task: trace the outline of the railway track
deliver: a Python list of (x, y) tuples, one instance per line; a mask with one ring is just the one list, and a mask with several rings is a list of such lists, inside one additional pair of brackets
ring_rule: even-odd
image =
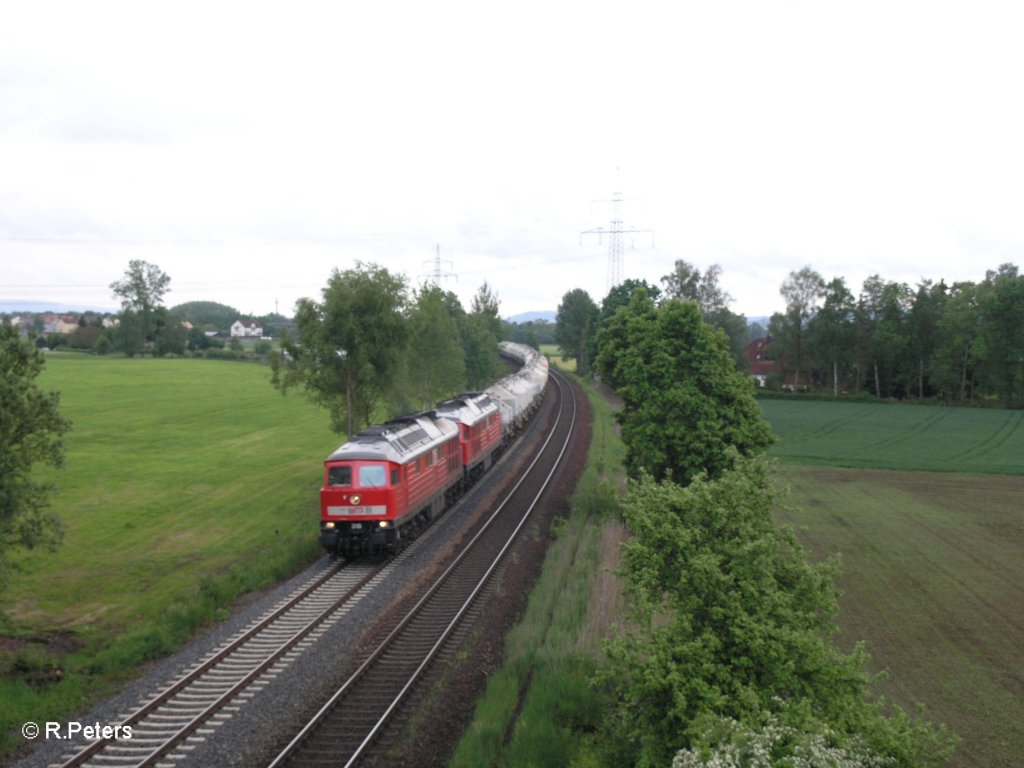
[[(187, 761), (191, 752), (208, 739), (245, 704), (350, 611), (404, 559), (414, 554), (422, 540), (418, 538), (398, 556), (380, 563), (352, 562), (332, 562), (279, 601), (275, 606), (212, 651), (185, 674), (160, 688), (130, 713), (117, 717), (121, 735), (130, 726), (131, 739), (101, 739), (77, 746), (69, 745), (61, 760), (49, 763), (50, 768), (149, 766), (170, 766)], [(466, 552), (449, 570), (463, 572), (468, 566), (455, 567), (459, 561), (475, 562), (482, 558), (477, 542), (487, 530), (501, 530), (511, 516), (502, 511), (510, 502), (504, 501)], [(537, 458), (512, 491), (534, 484), (541, 470)], [(439, 621), (431, 611), (424, 611), (422, 621)], [(462, 582), (466, 577), (454, 574), (452, 584)], [(541, 454), (548, 452), (552, 439), (550, 435)], [(569, 390), (560, 382), (557, 388), (563, 392)]]
[(567, 381), (553, 373), (559, 394), (558, 418), (544, 445), (522, 477), (455, 560), (427, 589), (378, 646), (355, 664), (355, 671), (271, 763), (270, 768), (305, 766), (352, 766), (365, 756), (431, 664), (464, 620), (531, 516), (567, 450), (575, 427), (575, 396)]
[(62, 768), (114, 766), (146, 766), (172, 763), (184, 757), (191, 748), (189, 741), (205, 738), (267, 679), (276, 675), (335, 622), (381, 579), (390, 565), (390, 561), (385, 563), (333, 563), (322, 573), (313, 577), (239, 634), (213, 651), (190, 671), (153, 696), (133, 712), (120, 720), (120, 732), (131, 729), (131, 739), (100, 739), (87, 744), (58, 764)]

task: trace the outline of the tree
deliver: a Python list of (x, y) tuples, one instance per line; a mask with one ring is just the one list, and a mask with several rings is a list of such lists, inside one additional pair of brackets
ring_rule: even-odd
[(463, 388), (465, 381), (465, 364), (457, 317), (451, 310), (453, 301), (461, 314), (464, 314), (454, 294), (446, 294), (439, 286), (426, 284), (414, 293), (414, 304), (409, 313), (410, 339), (406, 356), (406, 377), (415, 409), (426, 409)]
[(948, 289), (942, 280), (936, 285), (930, 280), (922, 280), (915, 295), (909, 318), (910, 345), (917, 364), (917, 389), (919, 398), (923, 399), (930, 387), (926, 388), (926, 380), (930, 378), (933, 361), (940, 343), (940, 335), (939, 324), (945, 304), (948, 298)]
[(629, 278), (611, 288), (601, 303), (601, 328), (605, 327), (612, 316), (620, 309), (628, 306), (633, 294), (638, 288), (643, 289), (648, 297), (656, 304), (661, 300), (661, 291), (658, 287), (639, 279)]
[(289, 337), (283, 341), (281, 353), (271, 356), (272, 383), (283, 391), (300, 384), (311, 399), (329, 409), (332, 430), (354, 435), (360, 427), (370, 422), (375, 408), (386, 398), (396, 378), (408, 327), (403, 314), (407, 301), (405, 279), (377, 265), (357, 263), (355, 268), (341, 272), (335, 269), (322, 293), (323, 301), (319, 303), (307, 298), (301, 299), (296, 306), (297, 339)]
[(946, 735), (911, 721), (900, 711), (888, 717), (882, 704), (870, 698), (863, 648), (846, 655), (832, 644), (837, 606), (834, 563), (812, 564), (792, 530), (773, 524), (773, 509), (782, 499), (763, 460), (735, 457), (735, 465), (714, 479), (701, 475), (685, 488), (646, 477), (632, 484), (623, 505), (623, 516), (631, 535), (622, 545), (622, 572), (631, 597), (631, 630), (607, 645), (609, 663), (599, 675), (614, 694), (618, 705), (608, 723), (609, 740), (622, 746), (615, 764), (668, 766), (677, 751), (716, 743), (705, 732), (707, 723), (725, 718), (755, 729), (770, 721), (801, 734), (832, 733), (836, 746), (889, 759), (875, 764), (914, 766), (942, 764), (952, 747)]
[(713, 264), (703, 273), (693, 265), (683, 260), (676, 260), (673, 272), (660, 279), (665, 288), (665, 296), (669, 299), (696, 302), (705, 316), (715, 313), (728, 307), (732, 300), (728, 293), (721, 289), (719, 280), (722, 270), (719, 264)]
[(132, 260), (122, 279), (109, 285), (114, 294), (120, 298), (122, 307), (121, 326), (125, 353), (131, 356), (140, 351), (147, 341), (151, 341), (155, 328), (154, 311), (162, 302), (164, 294), (169, 290), (170, 278), (155, 265), (142, 260)]
[(474, 296), (471, 305), (471, 312), (464, 318), (460, 328), (465, 358), (467, 385), (473, 389), (483, 389), (496, 379), (501, 365), (498, 353), (498, 346), (503, 328), (499, 314), (499, 301), (497, 296), (485, 281)]
[(596, 337), (600, 320), (600, 312), (596, 304), (584, 289), (575, 289), (565, 294), (558, 308), (556, 319), (555, 338), (559, 345), (563, 360), (576, 359), (578, 375), (584, 376), (588, 374), (593, 360), (596, 355)]
[(821, 308), (814, 317), (809, 320), (807, 331), (809, 346), (817, 360), (830, 363), (833, 395), (837, 396), (839, 392), (840, 373), (850, 364), (853, 343), (855, 300), (843, 277), (832, 279), (824, 288), (824, 301)]
[(974, 386), (979, 359), (984, 357), (980, 307), (983, 293), (977, 284), (968, 281), (955, 283), (951, 286), (938, 323), (940, 341), (936, 349), (934, 369), (939, 391), (946, 399), (961, 402), (973, 398)]
[(59, 394), (41, 392), (36, 381), (44, 365), (44, 356), (33, 345), (19, 340), (17, 329), (0, 324), (0, 589), (6, 581), (7, 565), (6, 553), (13, 547), (33, 548), (39, 546), (57, 549), (64, 533), (60, 519), (46, 511), (53, 492), (53, 484), (39, 480), (43, 474), (34, 469), (38, 464), (62, 467), (64, 451), (62, 436), (70, 429), (70, 423), (59, 413)]
[(805, 343), (804, 330), (807, 322), (817, 308), (817, 302), (824, 292), (825, 284), (823, 278), (808, 265), (800, 270), (791, 272), (780, 288), (780, 293), (787, 303), (784, 319), (790, 330), (789, 339), (791, 346), (790, 357), (795, 363), (794, 385), (799, 387), (802, 357)]
[(626, 310), (619, 310), (599, 336), (597, 366), (604, 380), (614, 387), (625, 403), (618, 417), (627, 451), (626, 466), (630, 477), (637, 478), (646, 472), (657, 479), (669, 479), (682, 485), (703, 472), (714, 478), (733, 464), (733, 455), (757, 455), (774, 440), (756, 402), (751, 381), (735, 369), (724, 333), (705, 324), (696, 303), (669, 300), (656, 307), (644, 291), (638, 289)]
[(1024, 401), (1024, 276), (1020, 276), (1016, 266), (1004, 263), (997, 272), (989, 271), (986, 276), (985, 289), (980, 308), (986, 353), (985, 369), (992, 388), (1005, 405)]
[(720, 287), (719, 280), (722, 270), (719, 264), (713, 264), (703, 272), (684, 260), (676, 260), (673, 272), (661, 278), (667, 298), (683, 301), (694, 301), (700, 308), (705, 322), (724, 331), (729, 341), (730, 352), (738, 368), (745, 365), (744, 349), (747, 344), (747, 325), (745, 316), (731, 312), (728, 307), (732, 300), (729, 294)]

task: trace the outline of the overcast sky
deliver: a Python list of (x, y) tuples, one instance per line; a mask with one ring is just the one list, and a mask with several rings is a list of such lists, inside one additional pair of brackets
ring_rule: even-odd
[(718, 262), (735, 311), (755, 317), (783, 309), (778, 289), (789, 272), (810, 264), (826, 277), (844, 276), (855, 293), (870, 273), (915, 285), (922, 277), (977, 280), (1006, 260), (1024, 266), (1024, 14), (1016, 3), (858, 2), (482, 2), (61, 2), (0, 0), (0, 301), (34, 299), (117, 307), (108, 287), (135, 257), (157, 264), (172, 278), (166, 304), (212, 299), (251, 313), (290, 312), (300, 296), (318, 297), (333, 269), (373, 261), (421, 283), (439, 247), (451, 288), (466, 304), (485, 279), (498, 292), (503, 315), (555, 308), (566, 291), (584, 287), (597, 302), (607, 293), (608, 238), (579, 233), (612, 226), (614, 193), (621, 193), (624, 225), (654, 232), (625, 240), (623, 274), (657, 283), (682, 258), (703, 269)]

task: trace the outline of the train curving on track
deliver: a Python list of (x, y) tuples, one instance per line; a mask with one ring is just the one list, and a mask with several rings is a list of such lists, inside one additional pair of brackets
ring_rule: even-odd
[(386, 423), (364, 429), (332, 453), (325, 462), (323, 485), (320, 492), (321, 515), (320, 540), (325, 551), (351, 559), (367, 554), (396, 553), (447, 508), (495, 462), (515, 434), (540, 403), (548, 377), (548, 359), (529, 346), (502, 341), (501, 354), (521, 367), (482, 392), (464, 393), (439, 403), (434, 410), (400, 416)]

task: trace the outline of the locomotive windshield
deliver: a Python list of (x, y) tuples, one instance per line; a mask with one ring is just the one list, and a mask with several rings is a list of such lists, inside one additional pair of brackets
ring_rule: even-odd
[(369, 487), (384, 487), (387, 483), (387, 479), (386, 468), (381, 465), (364, 465), (359, 468), (359, 485), (364, 488)]
[(328, 469), (328, 486), (351, 486), (352, 482), (352, 474), (351, 467), (346, 465), (340, 466), (333, 466)]

